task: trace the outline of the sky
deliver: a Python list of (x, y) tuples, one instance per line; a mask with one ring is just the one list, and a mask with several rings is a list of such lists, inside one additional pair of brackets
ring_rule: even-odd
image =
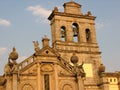
[[(16, 47), (19, 57), (17, 61), (20, 62), (24, 60), (26, 58), (30, 56), (34, 53), (34, 48), (33, 41), (38, 41), (40, 45), (41, 48), (42, 46), (41, 41), (45, 34), (51, 41), (51, 32), (50, 23), (47, 19), (54, 7), (57, 6), (59, 10), (59, 11), (63, 12), (63, 4), (72, 0), (45, 0), (47, 1), (41, 0), (0, 0), (0, 75), (3, 75), (4, 67), (8, 60), (9, 54), (14, 46), (15, 47)], [(102, 63), (106, 66), (106, 70), (107, 72), (111, 72), (120, 71), (120, 21), (120, 0), (73, 0), (76, 2), (82, 5), (82, 12), (86, 15), (87, 11), (91, 11), (93, 15), (97, 17), (95, 21), (96, 25), (96, 29), (97, 39), (100, 49), (102, 53), (101, 55), (102, 59)]]

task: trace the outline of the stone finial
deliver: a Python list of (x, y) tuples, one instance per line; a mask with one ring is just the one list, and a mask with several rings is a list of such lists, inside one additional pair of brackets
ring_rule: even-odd
[(71, 55), (71, 59), (70, 59), (73, 64), (77, 64), (78, 62), (78, 57), (77, 57), (75, 52), (74, 52), (72, 57)]
[(16, 49), (17, 48), (13, 47), (12, 51), (9, 55), (9, 59), (12, 59), (10, 60), (15, 61), (17, 58), (18, 60), (18, 52), (17, 54)]
[(105, 66), (102, 64), (100, 64), (99, 69), (100, 72), (105, 72)]
[(88, 16), (92, 16), (92, 15), (91, 11), (88, 11), (87, 14)]
[(42, 38), (43, 47), (49, 46), (49, 40), (45, 34), (43, 40)]
[(98, 74), (100, 77), (104, 74), (102, 73), (105, 72), (105, 66), (102, 64), (100, 64)]
[(59, 11), (57, 7), (54, 7), (53, 13), (54, 12), (58, 12)]

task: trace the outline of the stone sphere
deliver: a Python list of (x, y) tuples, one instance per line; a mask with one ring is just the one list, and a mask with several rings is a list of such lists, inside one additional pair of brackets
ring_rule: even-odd
[(70, 60), (72, 60), (70, 61), (74, 64), (78, 63), (78, 58), (74, 53), (73, 55)]
[(9, 56), (9, 59), (15, 60), (18, 59), (18, 53), (16, 52), (11, 52)]
[(13, 50), (9, 55), (9, 59), (14, 60), (18, 59), (18, 53), (17, 53), (15, 48), (13, 48)]

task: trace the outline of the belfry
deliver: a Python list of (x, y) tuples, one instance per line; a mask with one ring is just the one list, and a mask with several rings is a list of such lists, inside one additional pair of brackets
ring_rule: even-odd
[(58, 8), (54, 6), (54, 8), (48, 19), (50, 21), (51, 29), (52, 44), (50, 47), (49, 42), (49, 40), (46, 35), (42, 40), (42, 47), (39, 47), (39, 42), (37, 41), (33, 41), (34, 47), (35, 52), (29, 57), (20, 63), (17, 63), (18, 54), (15, 48), (16, 47), (14, 47), (12, 52), (10, 53), (7, 64), (6, 63), (5, 68), (3, 76), (0, 76), (0, 90), (120, 90), (120, 72), (115, 72), (113, 73), (109, 72), (105, 72), (105, 67), (102, 63), (101, 56), (101, 52), (100, 52), (98, 43), (96, 37), (95, 21), (96, 17), (92, 15), (91, 11), (88, 11), (86, 14), (82, 13), (82, 6), (74, 1), (72, 1), (64, 3), (63, 8), (64, 6), (64, 11), (60, 12)]

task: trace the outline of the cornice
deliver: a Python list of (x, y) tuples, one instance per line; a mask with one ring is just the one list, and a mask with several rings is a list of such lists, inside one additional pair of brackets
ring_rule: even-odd
[(81, 18), (86, 19), (95, 20), (96, 17), (94, 16), (89, 15), (91, 16), (87, 15), (74, 14), (61, 12), (52, 12), (48, 18), (49, 20), (53, 20), (52, 19), (55, 15), (60, 16), (68, 17)]

